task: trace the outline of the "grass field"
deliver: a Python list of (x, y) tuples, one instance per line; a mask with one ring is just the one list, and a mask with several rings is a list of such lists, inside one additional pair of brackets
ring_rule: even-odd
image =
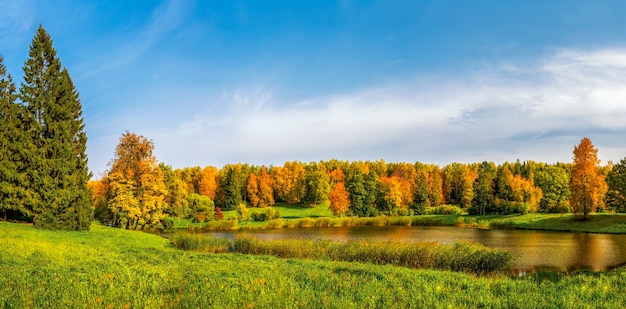
[(402, 267), (327, 261), (315, 261), (235, 254), (215, 254), (184, 251), (173, 248), (167, 240), (155, 235), (94, 225), (90, 232), (71, 232), (38, 230), (26, 225), (0, 222), (0, 307), (9, 308), (450, 308), (472, 308), (481, 307), (504, 308), (582, 308), (589, 307), (620, 308), (626, 306), (626, 270), (620, 269), (606, 273), (582, 273), (571, 275), (532, 275), (519, 278), (502, 275), (479, 276), (463, 273), (429, 270), (415, 270)]

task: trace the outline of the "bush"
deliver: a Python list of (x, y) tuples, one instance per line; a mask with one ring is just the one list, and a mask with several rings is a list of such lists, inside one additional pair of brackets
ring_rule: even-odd
[(425, 210), (425, 214), (428, 215), (460, 215), (464, 212), (463, 211), (460, 207), (451, 205), (439, 205), (441, 206), (433, 207), (429, 207)]
[(496, 220), (491, 220), (493, 221), (489, 222), (489, 226), (490, 228), (499, 229), (514, 229), (515, 227), (512, 220), (504, 220), (498, 219)]
[(173, 219), (169, 217), (165, 217), (161, 222), (163, 229), (168, 230), (173, 228), (175, 223)]
[(258, 221), (256, 222), (263, 221), (267, 221), (275, 219), (281, 218), (281, 215), (279, 211), (277, 211), (272, 207), (268, 207), (265, 211), (252, 213), (251, 218), (254, 221)]
[(248, 221), (250, 217), (250, 211), (249, 211), (244, 203), (241, 203), (236, 207), (237, 219), (242, 222), (247, 221)]
[(455, 224), (456, 226), (460, 226), (464, 225), (464, 218), (460, 216), (455, 220)]

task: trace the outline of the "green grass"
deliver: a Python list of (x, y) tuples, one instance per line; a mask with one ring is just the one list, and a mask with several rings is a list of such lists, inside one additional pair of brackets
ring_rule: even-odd
[(431, 270), (417, 270), (401, 267), (329, 261), (315, 261), (236, 254), (217, 254), (183, 251), (173, 248), (166, 239), (154, 235), (93, 225), (91, 232), (42, 231), (23, 225), (0, 222), (0, 307), (5, 308), (360, 308), (579, 308), (591, 307), (621, 308), (626, 306), (626, 270), (620, 269), (605, 273), (580, 273), (572, 275), (539, 274), (519, 278), (502, 275), (477, 276), (471, 274)]

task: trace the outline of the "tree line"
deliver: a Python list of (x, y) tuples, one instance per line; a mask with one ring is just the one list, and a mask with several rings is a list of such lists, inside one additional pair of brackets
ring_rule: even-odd
[(24, 78), (18, 91), (0, 56), (0, 208), (6, 221), (8, 215), (29, 217), (36, 227), (50, 229), (87, 230), (93, 220), (93, 210), (91, 196), (87, 184), (91, 176), (87, 166), (86, 146), (87, 138), (84, 129), (81, 101), (68, 71), (61, 63), (52, 44), (52, 38), (41, 25), (37, 30), (30, 46), (29, 55), (23, 66)]
[(600, 166), (596, 150), (589, 139), (584, 138), (574, 152), (574, 162), (549, 164), (535, 161), (495, 163), (487, 162), (466, 164), (452, 163), (442, 167), (434, 164), (414, 163), (390, 163), (383, 161), (347, 161), (333, 160), (304, 163), (297, 161), (286, 162), (281, 166), (257, 166), (239, 163), (225, 165), (221, 169), (213, 166), (176, 168), (158, 162), (153, 154), (154, 145), (152, 141), (135, 133), (126, 132), (121, 137), (108, 171), (99, 179), (90, 182), (97, 218), (118, 227), (141, 229), (158, 226), (167, 216), (202, 221), (220, 219), (222, 211), (235, 210), (245, 207), (269, 207), (277, 203), (290, 204), (316, 205), (327, 202), (333, 213), (339, 216), (418, 215), (443, 205), (453, 205), (471, 214), (507, 214), (535, 212), (552, 213), (576, 212), (586, 216), (597, 209), (603, 209), (621, 212), (625, 210), (624, 189), (619, 185), (624, 183), (626, 161)]

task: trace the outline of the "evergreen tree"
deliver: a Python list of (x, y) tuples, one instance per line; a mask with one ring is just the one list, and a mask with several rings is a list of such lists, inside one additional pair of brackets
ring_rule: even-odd
[(494, 181), (497, 172), (496, 169), (495, 164), (487, 162), (482, 162), (478, 168), (478, 176), (474, 182), (474, 191), (472, 205), (468, 211), (471, 214), (475, 214), (484, 215), (492, 212), (494, 204)]
[(618, 212), (626, 212), (626, 158), (622, 158), (619, 163), (615, 165), (607, 175), (606, 180), (608, 187), (608, 191), (606, 195), (607, 205), (612, 209)]
[(24, 113), (22, 106), (16, 103), (17, 97), (15, 84), (13, 83), (11, 75), (7, 72), (3, 63), (3, 59), (0, 55), (0, 209), (3, 213), (4, 220), (7, 220), (7, 211), (15, 211), (27, 214), (27, 210), (23, 205), (27, 204), (29, 199), (27, 188), (27, 180), (25, 159), (27, 151), (26, 138), (23, 119)]
[(28, 129), (35, 151), (28, 157), (30, 184), (30, 191), (37, 198), (31, 208), (35, 226), (49, 229), (88, 230), (93, 217), (93, 209), (87, 182), (91, 176), (87, 166), (86, 145), (87, 139), (84, 129), (81, 104), (78, 94), (67, 70), (63, 68), (54, 48), (49, 34), (40, 25), (30, 47), (29, 58), (24, 65), (24, 79), (20, 92), (21, 100), (28, 110)]

